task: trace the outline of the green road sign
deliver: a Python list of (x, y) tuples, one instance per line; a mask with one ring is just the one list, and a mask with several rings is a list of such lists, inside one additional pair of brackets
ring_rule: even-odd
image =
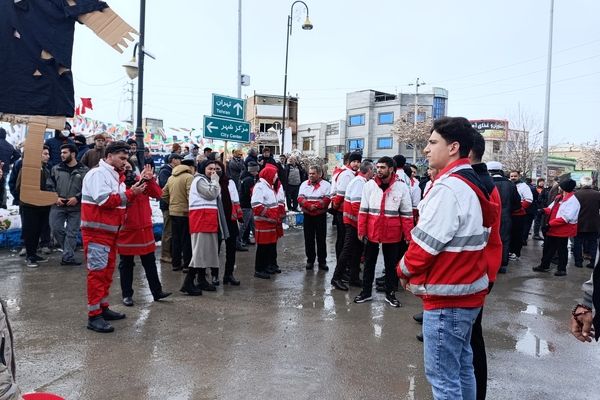
[(220, 117), (224, 117), (237, 120), (243, 121), (245, 118), (245, 102), (243, 99), (230, 97), (216, 94), (212, 94), (212, 116)]
[(250, 142), (250, 124), (246, 122), (217, 117), (208, 116), (204, 115), (204, 137), (209, 138), (226, 141), (246, 142)]

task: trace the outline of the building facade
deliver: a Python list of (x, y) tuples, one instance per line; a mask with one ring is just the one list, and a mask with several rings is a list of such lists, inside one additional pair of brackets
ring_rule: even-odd
[(320, 123), (302, 124), (298, 126), (297, 140), (295, 146), (296, 149), (310, 156), (316, 156), (327, 160), (331, 154), (346, 153), (346, 124), (344, 120), (338, 120), (324, 123)]
[[(260, 150), (265, 146), (270, 146), (274, 154), (281, 154), (280, 141), (280, 136), (283, 114), (283, 96), (255, 93), (254, 95), (246, 99), (246, 119), (251, 125), (251, 129), (252, 135), (251, 140), (256, 142)], [(296, 143), (296, 137), (298, 126), (298, 97), (287, 97), (286, 98), (287, 107), (286, 108), (286, 127), (291, 128), (291, 143)]]

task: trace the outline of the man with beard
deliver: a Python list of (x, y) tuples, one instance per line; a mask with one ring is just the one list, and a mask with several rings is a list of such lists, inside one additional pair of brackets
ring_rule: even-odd
[(47, 184), (47, 190), (56, 192), (58, 196), (57, 200), (50, 210), (50, 225), (55, 239), (62, 249), (62, 256), (61, 265), (81, 265), (81, 262), (75, 259), (75, 251), (81, 220), (81, 208), (82, 184), (88, 168), (76, 160), (77, 150), (76, 145), (66, 144), (61, 146), (61, 158), (62, 162), (52, 168)]
[(88, 172), (83, 181), (82, 192), (81, 227), (84, 249), (87, 261), (88, 329), (103, 333), (111, 332), (115, 330), (108, 321), (124, 319), (126, 315), (109, 309), (108, 297), (116, 261), (118, 231), (123, 222), (127, 203), (133, 201), (138, 194), (142, 194), (146, 188), (146, 183), (139, 181), (129, 189), (125, 189), (125, 184), (122, 178), (125, 164), (128, 159), (129, 146), (123, 141), (116, 141), (107, 146), (105, 159), (99, 161), (99, 165)]

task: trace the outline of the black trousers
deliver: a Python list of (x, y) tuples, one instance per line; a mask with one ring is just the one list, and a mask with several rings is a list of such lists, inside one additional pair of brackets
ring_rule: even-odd
[(336, 255), (336, 259), (339, 259), (343, 248), (346, 234), (346, 228), (343, 222), (343, 213), (339, 211), (335, 211), (333, 216), (335, 223), (337, 235), (336, 238), (335, 249)]
[(521, 257), (521, 250), (523, 245), (522, 240), (523, 232), (525, 221), (527, 217), (526, 215), (520, 216), (516, 216), (512, 215), (512, 223), (510, 245), (510, 253), (514, 253), (517, 257)]
[[(323, 214), (316, 216), (312, 216), (304, 213), (303, 232), (304, 232), (305, 250), (308, 263), (314, 263), (317, 257), (319, 264), (326, 264), (327, 253), (326, 244), (327, 222), (327, 214)], [(315, 241), (316, 243), (316, 252), (315, 249)]]
[(48, 229), (49, 223), (49, 215), (51, 207), (47, 206), (41, 207), (22, 205), (20, 208), (23, 218), (22, 234), (28, 258), (34, 257), (36, 255), (38, 246), (42, 232), (46, 229)]
[[(226, 256), (224, 272), (224, 276), (229, 276), (233, 274), (235, 264), (236, 260), (236, 253), (237, 243), (239, 232), (238, 223), (235, 221), (229, 221), (228, 219), (227, 224), (229, 233), (229, 237), (225, 241)], [(218, 268), (213, 268), (211, 272), (212, 276), (218, 276)], [(223, 241), (219, 241), (219, 252), (220, 254), (221, 246)]]
[(541, 264), (542, 268), (549, 268), (551, 261), (554, 256), (554, 254), (558, 252), (558, 263), (557, 270), (562, 271), (566, 271), (566, 267), (568, 262), (568, 242), (569, 238), (565, 237), (558, 237), (554, 236), (546, 235), (544, 242), (543, 252)]
[(180, 269), (182, 266), (186, 268), (189, 267), (191, 261), (192, 255), (191, 236), (189, 232), (189, 217), (170, 215), (171, 220), (172, 238), (171, 245), (172, 265), (173, 269)]
[(265, 272), (268, 266), (272, 265), (276, 265), (276, 243), (271, 244), (257, 244), (255, 263), (255, 272)]
[[(120, 255), (119, 269), (121, 289), (123, 298), (128, 297), (132, 297), (134, 293), (132, 286), (133, 278), (133, 269), (135, 265), (133, 255)], [(155, 295), (162, 291), (162, 286), (158, 276), (155, 257), (155, 253), (153, 252), (144, 255), (140, 255), (141, 262), (144, 269), (151, 293)]]
[(288, 209), (289, 210), (293, 211), (297, 210), (298, 206), (298, 202), (297, 202), (299, 190), (300, 185), (289, 185), (288, 183), (286, 191), (286, 201)]
[[(397, 264), (399, 260), (400, 243), (382, 243), (381, 245), (384, 258), (385, 272), (385, 281), (386, 293), (393, 292), (398, 280), (395, 270)], [(375, 275), (375, 268), (379, 252), (379, 243), (375, 243), (368, 241), (365, 247), (365, 263), (363, 275), (363, 293), (368, 294), (372, 294), (372, 288)]]
[(533, 214), (527, 214), (524, 219), (523, 229), (522, 234), (522, 239), (523, 241), (527, 241), (530, 232), (535, 218), (535, 213)]
[[(482, 327), (482, 321), (483, 307), (482, 307), (473, 325), (472, 333), (470, 342), (473, 354), (473, 362), (476, 385), (476, 400), (485, 400), (487, 389), (487, 359)], [(493, 283), (490, 283), (488, 293), (492, 291)]]
[(340, 256), (337, 259), (336, 267), (334, 272), (333, 279), (341, 279), (343, 275), (349, 267), (350, 273), (350, 281), (356, 281), (360, 279), (360, 263), (363, 251), (363, 243), (358, 238), (357, 228), (351, 225), (347, 224), (345, 228), (345, 238)]

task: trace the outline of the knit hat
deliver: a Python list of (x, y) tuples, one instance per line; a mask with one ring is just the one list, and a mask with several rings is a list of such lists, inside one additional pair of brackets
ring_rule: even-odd
[(195, 166), (195, 159), (193, 155), (189, 154), (183, 158), (182, 164), (184, 165), (191, 166)]
[(180, 155), (176, 153), (171, 153), (168, 157), (167, 161), (168, 163), (172, 162), (173, 159), (176, 159), (183, 160), (183, 157)]
[(84, 135), (76, 135), (74, 139), (74, 142), (77, 144), (86, 144), (86, 139)]
[(503, 164), (497, 161), (490, 161), (486, 163), (486, 165), (488, 170), (498, 171), (502, 171), (503, 169)]
[(362, 155), (358, 152), (354, 152), (350, 154), (349, 158), (349, 162), (356, 161), (362, 162)]
[(561, 189), (566, 192), (572, 192), (576, 186), (576, 182), (572, 179), (567, 179), (563, 181), (559, 184), (559, 185)]
[(259, 166), (256, 162), (250, 161), (248, 164), (248, 165), (247, 169), (249, 173), (254, 172), (259, 172), (260, 167)]

